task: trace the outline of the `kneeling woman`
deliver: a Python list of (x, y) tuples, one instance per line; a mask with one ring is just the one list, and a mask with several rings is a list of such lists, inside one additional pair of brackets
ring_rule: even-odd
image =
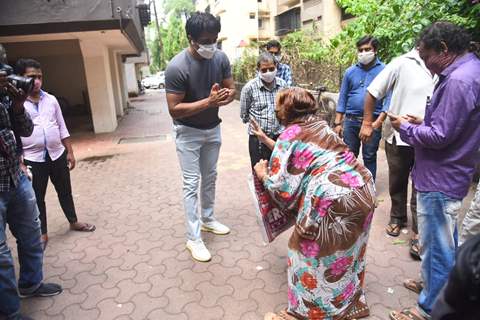
[(364, 298), (363, 285), (365, 273), (365, 254), (370, 227), (375, 205), (375, 193), (373, 180), (369, 171), (356, 159), (343, 142), (328, 126), (326, 122), (316, 116), (316, 105), (314, 97), (306, 90), (298, 88), (290, 88), (280, 92), (277, 97), (276, 111), (278, 119), (286, 128), (276, 142), (267, 137), (257, 126), (254, 130), (259, 139), (273, 150), (270, 162), (263, 160), (256, 164), (255, 173), (269, 193), (274, 206), (281, 210), (287, 210), (296, 216), (295, 228), (289, 240), (288, 261), (288, 309), (280, 314), (267, 314), (265, 319), (354, 319), (369, 316), (369, 311)]

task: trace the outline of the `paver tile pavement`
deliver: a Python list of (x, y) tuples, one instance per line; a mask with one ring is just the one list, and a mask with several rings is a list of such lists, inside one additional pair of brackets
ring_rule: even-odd
[[(193, 262), (185, 248), (181, 176), (171, 132), (171, 121), (166, 108), (164, 93), (159, 91), (149, 91), (145, 95), (131, 101), (132, 105), (114, 133), (97, 135), (81, 133), (72, 135), (79, 165), (72, 173), (74, 196), (79, 218), (97, 224), (95, 233), (80, 233), (70, 232), (51, 185), (46, 198), (49, 218), (50, 241), (45, 254), (44, 272), (46, 281), (56, 281), (64, 285), (65, 291), (62, 295), (50, 298), (22, 300), (22, 311), (39, 319), (175, 319), (206, 320), (210, 319), (243, 320), (263, 319), (264, 312), (285, 309), (287, 298), (286, 262), (288, 231), (272, 244), (264, 245), (256, 221), (253, 204), (246, 181), (250, 173), (246, 131), (239, 119), (239, 103), (235, 102), (221, 109), (223, 142), (218, 167), (216, 217), (233, 228), (231, 234), (224, 236), (205, 234), (204, 239), (214, 258), (208, 263)], [(367, 255), (366, 291), (372, 314), (371, 319), (387, 319), (388, 310), (413, 305), (417, 296), (402, 287), (402, 278), (418, 276), (419, 264), (409, 258), (407, 244), (393, 244), (393, 238), (385, 236), (384, 227), (388, 220), (389, 201), (387, 187), (387, 168), (383, 150), (378, 153), (379, 168), (377, 186), (380, 204), (375, 214)], [(121, 138), (155, 137), (144, 143), (117, 144)], [(402, 233), (399, 239), (408, 240), (409, 234)], [(14, 249), (14, 240), (10, 237), (9, 243)]]

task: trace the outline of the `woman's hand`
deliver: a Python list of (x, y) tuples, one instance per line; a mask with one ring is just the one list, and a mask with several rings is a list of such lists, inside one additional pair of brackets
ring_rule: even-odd
[(250, 118), (250, 124), (252, 132), (258, 139), (260, 141), (264, 143), (265, 142), (267, 137), (257, 122), (252, 118)]
[(254, 166), (254, 170), (256, 175), (260, 181), (264, 182), (265, 180), (268, 176), (268, 161), (266, 160), (261, 160)]

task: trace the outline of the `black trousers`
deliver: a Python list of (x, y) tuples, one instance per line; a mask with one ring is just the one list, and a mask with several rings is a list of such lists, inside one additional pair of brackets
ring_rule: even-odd
[[(396, 146), (395, 137), (392, 144), (385, 142), (385, 148), (389, 171), (389, 192), (391, 200), (390, 223), (406, 225), (408, 219), (407, 216), (407, 208), (408, 188), (409, 178), (414, 162), (414, 148), (407, 146)], [(410, 207), (412, 215), (412, 231), (418, 235), (416, 190), (412, 182), (412, 189), (413, 191), (410, 200)]]
[(47, 153), (46, 162), (36, 162), (25, 160), (25, 164), (31, 166), (31, 168), (33, 179), (32, 183), (35, 194), (40, 215), (41, 227), (42, 234), (47, 234), (47, 222), (45, 198), (49, 178), (54, 186), (62, 209), (70, 224), (77, 222), (77, 217), (73, 201), (70, 176), (67, 159), (67, 152), (65, 151), (59, 158), (53, 161)]
[(253, 135), (249, 135), (249, 151), (252, 169), (260, 160), (270, 160), (270, 159), (272, 152), (268, 147), (259, 141), (257, 137)]

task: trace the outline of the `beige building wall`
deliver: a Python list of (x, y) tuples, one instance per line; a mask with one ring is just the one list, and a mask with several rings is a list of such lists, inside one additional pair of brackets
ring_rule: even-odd
[(271, 19), (271, 14), (269, 8), (270, 0), (264, 0), (260, 3), (256, 0), (244, 0), (240, 1), (228, 0), (199, 0), (196, 5), (197, 10), (204, 11), (209, 7), (212, 14), (220, 18), (222, 28), (219, 37), (219, 42), (221, 43), (222, 49), (227, 55), (232, 63), (242, 55), (245, 45), (249, 45), (252, 41), (265, 40), (273, 37), (274, 25)]
[(330, 39), (334, 37), (341, 32), (342, 28), (342, 13), (340, 8), (337, 4), (335, 0), (323, 0), (323, 10), (322, 21), (323, 19), (322, 28), (323, 39)]
[(275, 17), (294, 8), (301, 8), (301, 23), (300, 27), (306, 30), (315, 30), (316, 35), (320, 38), (327, 40), (338, 34), (342, 28), (342, 18), (341, 11), (335, 0), (244, 0), (240, 1), (230, 0), (198, 0), (196, 3), (197, 10), (204, 11), (208, 8), (213, 15), (220, 17), (222, 28), (218, 38), (223, 50), (227, 55), (232, 63), (242, 55), (244, 49), (239, 44), (248, 45), (254, 40), (266, 40), (276, 38), (275, 34), (276, 30), (276, 22)]
[(117, 126), (117, 117), (115, 103), (114, 82), (111, 69), (113, 65), (108, 47), (100, 43), (94, 39), (83, 39), (80, 43), (83, 56), (90, 100), (92, 104), (92, 115), (93, 125), (95, 133), (113, 132)]
[(258, 5), (266, 5), (270, 11), (270, 34), (272, 38), (275, 34), (275, 17), (287, 11), (297, 7), (301, 9), (301, 29), (308, 31), (315, 30), (319, 38), (326, 40), (333, 38), (342, 30), (342, 24), (346, 22), (342, 20), (342, 13), (340, 7), (337, 5), (336, 0), (264, 0)]
[(20, 42), (4, 43), (9, 60), (12, 64), (21, 58), (31, 58), (39, 61), (42, 66), (43, 76), (43, 86), (44, 90), (63, 97), (67, 99), (71, 106), (85, 103), (84, 96), (87, 92), (87, 87), (83, 62), (82, 54), (77, 40), (59, 40), (55, 41), (42, 41)]

